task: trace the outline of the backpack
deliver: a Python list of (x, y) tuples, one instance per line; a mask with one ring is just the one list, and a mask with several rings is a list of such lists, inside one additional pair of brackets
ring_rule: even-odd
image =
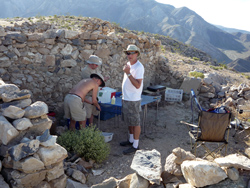
[(208, 111), (214, 113), (230, 113), (230, 112), (227, 107), (223, 106), (220, 107), (215, 108), (211, 108), (206, 111)]

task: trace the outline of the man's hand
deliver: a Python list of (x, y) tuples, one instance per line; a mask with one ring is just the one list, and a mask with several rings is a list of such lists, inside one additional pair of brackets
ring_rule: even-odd
[(99, 104), (95, 107), (97, 107), (100, 112), (101, 110), (101, 108)]
[(85, 98), (84, 102), (88, 103), (89, 104), (93, 104), (91, 101)]
[(130, 72), (130, 66), (129, 65), (125, 65), (123, 68), (123, 71), (127, 74), (131, 73)]

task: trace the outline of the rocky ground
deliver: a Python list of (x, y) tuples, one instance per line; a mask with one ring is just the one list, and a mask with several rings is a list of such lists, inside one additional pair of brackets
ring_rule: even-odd
[[(180, 147), (186, 151), (190, 151), (190, 141), (188, 133), (188, 130), (185, 125), (181, 124), (180, 121), (191, 122), (191, 111), (189, 101), (185, 102), (177, 102), (173, 103), (161, 102), (158, 112), (158, 117), (156, 120), (156, 105), (154, 104), (150, 105), (148, 111), (147, 123), (145, 128), (145, 132), (142, 132), (139, 145), (140, 145), (140, 149), (147, 150), (155, 149), (161, 153), (161, 158), (162, 168), (164, 168), (166, 157), (171, 153), (174, 148)], [(101, 125), (100, 129), (105, 132), (110, 132), (114, 133), (113, 139), (109, 143), (111, 148), (111, 152), (108, 158), (104, 163), (95, 166), (94, 170), (102, 172), (101, 175), (90, 174), (88, 178), (88, 186), (103, 182), (106, 179), (113, 177), (120, 179), (134, 172), (130, 167), (134, 155), (123, 155), (122, 152), (127, 147), (120, 147), (119, 142), (127, 139), (127, 128), (118, 117), (119, 122), (114, 118), (106, 121), (101, 121)], [(246, 132), (239, 134), (235, 137), (232, 137), (236, 130), (232, 129), (230, 132), (228, 154), (237, 153), (244, 153), (245, 148), (248, 146), (242, 139), (247, 134)], [(198, 150), (197, 156), (200, 157), (204, 156), (203, 150)]]

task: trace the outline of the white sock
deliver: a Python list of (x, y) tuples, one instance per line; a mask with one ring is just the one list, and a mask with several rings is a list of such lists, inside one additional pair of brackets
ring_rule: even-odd
[(129, 142), (132, 143), (134, 142), (134, 138), (133, 134), (129, 134)]
[(138, 148), (139, 142), (139, 140), (134, 140), (133, 145), (134, 148)]

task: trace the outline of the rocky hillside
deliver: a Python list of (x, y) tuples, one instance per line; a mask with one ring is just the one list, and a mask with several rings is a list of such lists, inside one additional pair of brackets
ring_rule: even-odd
[[(68, 15), (96, 17), (120, 24), (122, 27), (134, 30), (148, 32), (172, 37), (186, 44), (191, 45), (209, 54), (212, 58), (217, 60), (220, 63), (228, 63), (239, 58), (247, 58), (250, 49), (246, 42), (240, 40), (235, 36), (220, 29), (210, 24), (193, 11), (185, 7), (180, 8), (176, 8), (170, 5), (158, 3), (156, 1), (148, 0), (139, 0), (135, 1), (127, 0), (112, 0), (105, 2), (98, 0), (78, 0), (74, 1), (68, 0), (56, 0), (52, 2), (47, 0), (24, 1), (22, 0), (3, 1), (0, 10), (0, 17), (4, 18), (17, 16), (24, 17), (29, 17), (41, 15), (47, 16), (52, 15)], [(244, 33), (248, 36), (250, 34)]]

